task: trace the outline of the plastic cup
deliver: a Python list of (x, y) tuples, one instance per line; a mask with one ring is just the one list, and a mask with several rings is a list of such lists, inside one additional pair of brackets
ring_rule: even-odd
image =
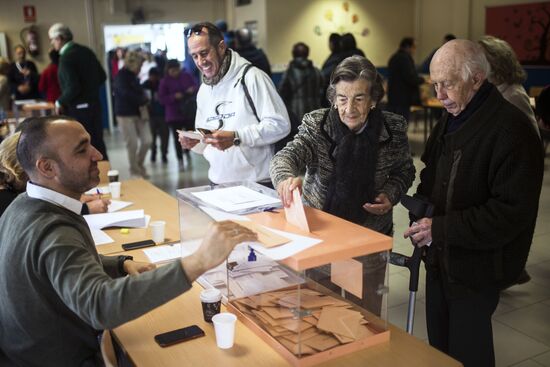
[(203, 315), (205, 322), (212, 322), (212, 317), (215, 315), (220, 313), (222, 295), (221, 291), (215, 288), (207, 289), (202, 291), (200, 295), (200, 299), (202, 304)]
[(212, 321), (214, 325), (217, 346), (222, 349), (228, 349), (232, 347), (234, 343), (235, 327), (236, 322), (237, 318), (234, 314), (228, 313), (220, 313), (212, 316)]
[(110, 182), (109, 185), (109, 189), (111, 194), (111, 198), (114, 199), (119, 199), (121, 194), (121, 183), (119, 182)]
[(107, 173), (108, 178), (109, 182), (118, 182), (119, 180), (119, 171), (117, 170), (109, 170)]
[(159, 244), (164, 242), (165, 238), (165, 228), (166, 222), (164, 221), (152, 221), (149, 225), (151, 229), (152, 239), (156, 244)]

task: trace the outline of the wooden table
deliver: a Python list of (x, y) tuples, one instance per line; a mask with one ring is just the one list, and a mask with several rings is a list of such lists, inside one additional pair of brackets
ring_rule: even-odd
[[(235, 344), (232, 349), (224, 350), (217, 348), (212, 324), (204, 322), (199, 295), (202, 289), (196, 282), (191, 290), (160, 307), (115, 329), (114, 334), (116, 340), (121, 345), (135, 365), (139, 367), (199, 366), (203, 367), (214, 366), (234, 367), (251, 366), (260, 367), (289, 366), (285, 359), (276, 352), (238, 320), (236, 329)], [(426, 343), (406, 333), (402, 330), (390, 324), (391, 335), (390, 342), (374, 346), (319, 365), (327, 367), (363, 367), (367, 365), (371, 367), (392, 366), (429, 367), (462, 366), (457, 361), (431, 347)], [(154, 335), (194, 324), (205, 330), (207, 336), (165, 348), (159, 347), (154, 341)], [(137, 260), (146, 260), (142, 250), (129, 251)]]
[[(166, 222), (165, 233), (165, 243), (177, 242), (180, 238), (179, 217), (177, 200), (173, 197), (167, 194), (146, 180), (141, 179), (122, 181), (121, 194), (120, 200), (133, 202), (134, 204), (122, 210), (132, 210), (143, 209), (146, 215), (151, 215), (151, 221), (162, 220)], [(128, 234), (122, 234), (119, 228), (105, 229), (105, 232), (116, 241), (110, 244), (100, 245), (96, 247), (100, 254), (110, 254), (123, 251), (121, 247), (122, 243), (134, 242), (152, 238), (151, 237), (150, 229), (140, 228), (130, 228)]]

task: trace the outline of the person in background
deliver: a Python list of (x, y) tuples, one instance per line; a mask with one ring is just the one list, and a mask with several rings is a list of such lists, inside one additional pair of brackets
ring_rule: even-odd
[(153, 264), (133, 261), (131, 256), (104, 256), (97, 253), (88, 225), (79, 214), (82, 206), (78, 200), (81, 194), (100, 183), (97, 163), (103, 157), (90, 143), (90, 136), (80, 123), (56, 115), (31, 119), (22, 130), (17, 149), (18, 160), (30, 179), (26, 193), (18, 196), (0, 218), (0, 365), (55, 367), (62, 366), (103, 366), (98, 335), (101, 330), (113, 329), (146, 313), (189, 290), (197, 277), (224, 260), (238, 243), (258, 240), (252, 231), (233, 222), (227, 221), (212, 224), (197, 251), (191, 255), (158, 268)]
[(144, 116), (140, 108), (147, 109), (146, 105), (148, 101), (143, 89), (139, 83), (138, 75), (143, 61), (142, 57), (138, 52), (132, 51), (128, 51), (125, 56), (125, 60), (124, 67), (119, 70), (114, 82), (115, 114), (123, 136), (125, 140), (128, 157), (130, 165), (130, 173), (132, 177), (141, 178), (147, 178), (149, 177), (144, 166), (145, 157), (151, 145), (151, 133), (148, 120), (150, 116)]
[(310, 112), (319, 108), (322, 95), (324, 82), (321, 73), (308, 58), (309, 54), (309, 48), (304, 42), (299, 42), (292, 47), (292, 60), (282, 78), (279, 88), (279, 93), (283, 99), (288, 110), (289, 114), (294, 114), (294, 118), (301, 121), (305, 113)]
[(388, 65), (388, 110), (394, 113), (401, 114), (408, 121), (409, 119), (411, 106), (420, 104), (420, 93), (419, 86), (424, 83), (424, 79), (418, 75), (414, 64), (413, 55), (416, 49), (415, 40), (411, 37), (406, 37), (401, 40), (399, 48), (395, 54), (390, 59)]
[[(28, 176), (20, 165), (16, 155), (16, 149), (20, 134), (19, 130), (0, 143), (0, 217), (15, 198), (21, 193), (25, 191), (28, 180)], [(94, 214), (107, 212), (110, 200), (101, 198), (96, 195), (90, 195), (82, 194), (80, 198), (81, 203), (87, 207), (82, 214)]]
[(146, 50), (142, 50), (140, 54), (144, 60), (140, 71), (138, 77), (141, 84), (143, 84), (149, 77), (149, 70), (154, 67), (157, 68), (159, 67), (157, 65), (152, 54)]
[(11, 110), (11, 90), (8, 75), (10, 68), (10, 64), (6, 58), (0, 56), (0, 110), (4, 112)]
[[(424, 74), (429, 74), (429, 69), (431, 61), (433, 57), (433, 56), (438, 49), (440, 47), (436, 47), (426, 58), (418, 68), (418, 72)], [(456, 39), (456, 36), (450, 33), (444, 36), (442, 41), (442, 45), (449, 41)]]
[(536, 109), (537, 121), (540, 128), (544, 136), (544, 132), (548, 133), (550, 130), (550, 85), (544, 88), (536, 99)]
[(346, 33), (341, 36), (340, 41), (340, 46), (342, 54), (342, 60), (348, 57), (356, 55), (365, 57), (365, 53), (361, 49), (357, 48), (357, 43), (355, 38), (352, 33)]
[(330, 107), (330, 102), (326, 98), (326, 92), (328, 85), (332, 72), (336, 67), (344, 58), (341, 49), (341, 35), (337, 33), (331, 33), (329, 37), (329, 48), (331, 52), (330, 54), (323, 64), (321, 70), (324, 82), (324, 92), (321, 101), (322, 107)]
[[(369, 59), (359, 56), (353, 56), (343, 60), (332, 73), (327, 96), (333, 107), (314, 111), (305, 115), (297, 136), (271, 159), (270, 172), (273, 184), (286, 208), (292, 203), (292, 190), (300, 190), (304, 204), (388, 235), (393, 233), (393, 208), (400, 200), (402, 194), (406, 193), (414, 180), (415, 170), (410, 153), (407, 135), (407, 123), (402, 116), (380, 110), (378, 105), (384, 94), (382, 79)], [(376, 290), (385, 281), (386, 259), (380, 254), (358, 258), (366, 268), (362, 300), (347, 294), (354, 302), (375, 313), (380, 315), (382, 296), (373, 294), (366, 294), (367, 290)], [(322, 267), (309, 274), (331, 288), (330, 280), (330, 267)]]
[(503, 98), (494, 85), (487, 81), (491, 69), (480, 44), (458, 39), (447, 42), (434, 55), (430, 68), (430, 77), (438, 98), (445, 110), (429, 137), (422, 158), (425, 167), (421, 172), (417, 195), (434, 205), (434, 217), (417, 219), (403, 234), (425, 250), (426, 280), (426, 316), (429, 344), (463, 363), (465, 367), (481, 366), (490, 367), (495, 365), (493, 338), (491, 318), (498, 304), (501, 290), (516, 282), (526, 262), (533, 237), (537, 216), (544, 166), (542, 148), (538, 136), (529, 125), (527, 116)]
[(118, 72), (124, 65), (124, 59), (126, 51), (125, 49), (121, 47), (117, 47), (110, 61), (111, 73), (111, 77), (114, 81), (114, 79), (118, 73)]
[[(484, 36), (478, 42), (481, 46), (490, 65), (491, 69), (488, 80), (495, 85), (504, 98), (522, 111), (528, 118), (536, 132), (540, 136), (535, 115), (530, 103), (529, 97), (522, 85), (525, 81), (527, 76), (525, 71), (518, 61), (515, 53), (509, 43), (505, 41), (492, 36)], [(525, 272), (523, 279), (528, 282), (529, 278)]]
[(160, 103), (158, 93), (161, 75), (159, 71), (156, 67), (149, 69), (149, 77), (142, 85), (142, 86), (146, 93), (149, 100), (149, 122), (152, 136), (151, 155), (151, 161), (156, 163), (157, 151), (157, 138), (160, 138), (160, 150), (162, 162), (167, 163), (168, 142), (169, 136), (169, 130), (164, 117), (165, 113), (164, 106)]
[(11, 64), (8, 74), (8, 78), (12, 89), (12, 94), (15, 100), (36, 99), (41, 98), (38, 89), (39, 75), (35, 63), (26, 59), (26, 51), (25, 47), (21, 45), (18, 45), (14, 47), (15, 62)]
[(93, 146), (101, 152), (104, 159), (108, 160), (107, 153), (103, 137), (102, 114), (99, 94), (102, 86), (106, 79), (106, 74), (93, 51), (86, 47), (74, 42), (71, 30), (65, 24), (57, 23), (50, 27), (48, 34), (54, 49), (60, 52), (58, 75), (61, 88), (61, 96), (55, 101), (57, 114), (69, 115), (82, 124), (91, 136)]
[(202, 73), (202, 84), (197, 95), (197, 106), (196, 127), (210, 130), (201, 141), (181, 136), (180, 141), (183, 147), (204, 155), (210, 165), (208, 173), (209, 180), (215, 184), (237, 181), (253, 181), (270, 186), (269, 163), (274, 153), (273, 144), (285, 137), (290, 131), (289, 117), (284, 103), (278, 94), (272, 81), (266, 73), (255, 67), (250, 67), (243, 77), (244, 72), (250, 63), (235, 51), (228, 49), (224, 42), (222, 33), (212, 23), (205, 22), (194, 25), (186, 32), (190, 53), (196, 65)]
[(251, 29), (246, 28), (242, 28), (235, 31), (235, 50), (238, 54), (263, 71), (269, 76), (271, 77), (272, 73), (270, 64), (268, 59), (266, 55), (263, 50), (256, 47), (253, 42)]
[(165, 75), (160, 82), (158, 94), (160, 103), (164, 105), (165, 109), (165, 119), (173, 135), (177, 159), (181, 164), (183, 161), (183, 152), (189, 156), (189, 149), (183, 150), (179, 142), (177, 130), (194, 130), (194, 116), (188, 110), (184, 109), (184, 105), (192, 106), (196, 97), (196, 92), (198, 87), (191, 75), (181, 68), (180, 62), (176, 59), (172, 59), (167, 62), (166, 67)]
[(39, 91), (44, 95), (46, 100), (53, 103), (58, 99), (61, 94), (61, 91), (58, 78), (58, 74), (59, 52), (52, 48), (48, 54), (51, 62), (43, 71), (40, 77), (39, 86)]

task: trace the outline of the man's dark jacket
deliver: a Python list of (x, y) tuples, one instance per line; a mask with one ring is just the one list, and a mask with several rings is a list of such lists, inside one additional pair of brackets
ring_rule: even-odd
[(96, 56), (93, 51), (86, 47), (72, 42), (60, 57), (58, 75), (62, 93), (58, 100), (63, 106), (75, 106), (79, 104), (95, 102), (99, 103), (99, 89), (106, 79), (106, 75)]
[(428, 198), (436, 206), (432, 226), (433, 242), (427, 251), (426, 264), (428, 271), (437, 269), (452, 291), (464, 287), (475, 290), (502, 288), (512, 283), (517, 279), (527, 260), (536, 221), (543, 174), (543, 155), (540, 141), (529, 125), (526, 115), (505, 100), (495, 87), (483, 103), (454, 133), (446, 134), (448, 113), (444, 114), (429, 138), (422, 160), (427, 166), (421, 173), (418, 193)]

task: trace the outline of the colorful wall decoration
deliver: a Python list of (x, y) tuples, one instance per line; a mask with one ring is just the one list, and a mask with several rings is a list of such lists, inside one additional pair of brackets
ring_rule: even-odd
[(326, 36), (332, 33), (337, 33), (341, 34), (346, 33), (351, 33), (355, 35), (359, 35), (365, 37), (371, 32), (367, 27), (362, 27), (358, 24), (360, 20), (359, 15), (353, 11), (348, 1), (343, 1), (340, 7), (326, 9), (321, 23), (314, 27), (314, 33), (319, 36)]
[(525, 65), (550, 65), (550, 2), (541, 2), (528, 4), (487, 7), (486, 12), (486, 33), (505, 40), (513, 47), (521, 63)]

